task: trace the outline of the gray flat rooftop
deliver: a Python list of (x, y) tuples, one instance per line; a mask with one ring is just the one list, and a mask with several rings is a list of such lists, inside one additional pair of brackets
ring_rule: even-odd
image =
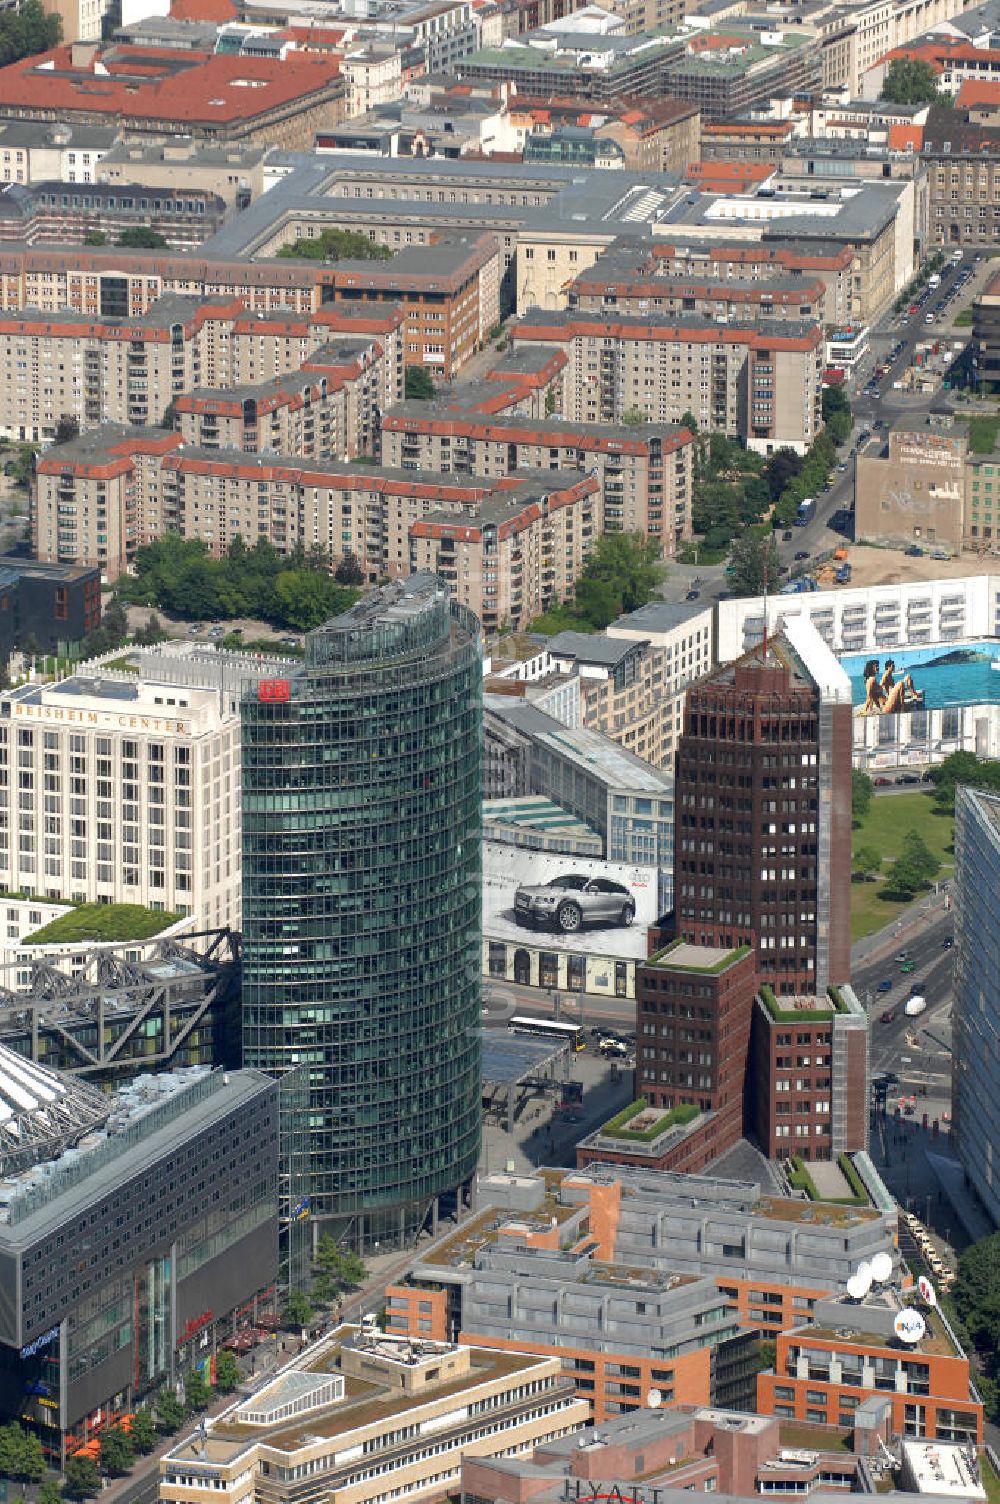
[(492, 1086), (513, 1085), (540, 1072), (567, 1051), (568, 1045), (564, 1041), (539, 1039), (516, 1035), (502, 1029), (482, 1029), (482, 1078), (484, 1083)]

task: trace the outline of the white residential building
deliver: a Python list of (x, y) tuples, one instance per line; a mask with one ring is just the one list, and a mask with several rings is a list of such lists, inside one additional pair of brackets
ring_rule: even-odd
[(133, 672), (97, 660), (56, 684), (27, 684), (0, 695), (0, 887), (45, 899), (134, 904), (191, 917), (203, 926), (241, 925), (240, 717), (239, 696), (243, 679), (280, 673), (282, 665), (187, 644), (133, 654)]

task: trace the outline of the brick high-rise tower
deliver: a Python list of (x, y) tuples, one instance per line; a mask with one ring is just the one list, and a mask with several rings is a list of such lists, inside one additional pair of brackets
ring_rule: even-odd
[(696, 944), (730, 947), (749, 942), (756, 946), (759, 976), (779, 995), (824, 994), (828, 984), (846, 982), (850, 975), (851, 775), (852, 711), (850, 681), (811, 623), (793, 617), (783, 624), (767, 640), (688, 689), (676, 767), (675, 906), (678, 935)]

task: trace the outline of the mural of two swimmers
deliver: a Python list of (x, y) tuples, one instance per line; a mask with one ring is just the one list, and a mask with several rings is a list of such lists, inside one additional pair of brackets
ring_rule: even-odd
[(894, 660), (888, 658), (880, 670), (880, 660), (873, 658), (865, 663), (863, 674), (865, 700), (858, 713), (865, 716), (900, 713), (924, 708), (924, 692), (916, 688), (911, 674), (907, 672), (898, 677)]

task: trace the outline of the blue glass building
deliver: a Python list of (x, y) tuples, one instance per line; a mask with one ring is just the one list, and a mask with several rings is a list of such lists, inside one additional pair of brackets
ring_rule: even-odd
[(403, 1242), (420, 1226), (436, 1198), (461, 1186), (474, 1172), (480, 1143), (481, 663), (477, 622), (432, 575), (418, 575), (375, 591), (307, 637), (304, 665), (289, 680), (249, 685), (243, 696), (243, 1059), (275, 1074), (301, 1064), (308, 1069), (307, 1175), (311, 1215), (360, 1248)]

